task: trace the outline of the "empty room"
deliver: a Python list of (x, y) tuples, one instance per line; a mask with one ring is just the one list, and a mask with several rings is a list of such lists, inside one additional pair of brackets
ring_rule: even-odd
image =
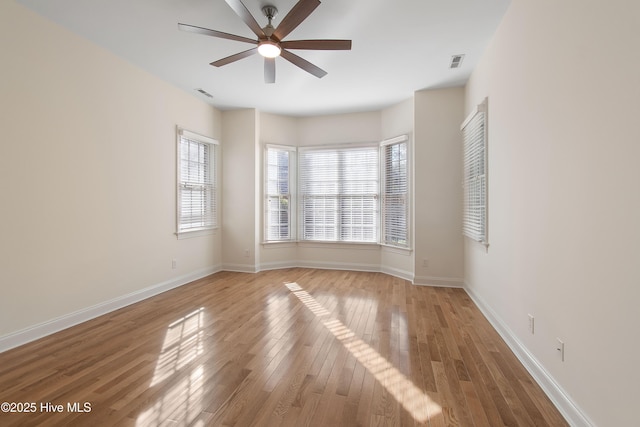
[(640, 3), (627, 0), (368, 0), (3, 0), (0, 4), (0, 199), (0, 426), (381, 426), (638, 426), (635, 396), (639, 374), (640, 280), (640, 143), (633, 124), (640, 116)]

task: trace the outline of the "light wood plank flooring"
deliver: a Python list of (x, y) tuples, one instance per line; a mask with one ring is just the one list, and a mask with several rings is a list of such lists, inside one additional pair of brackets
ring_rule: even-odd
[[(414, 286), (403, 280), (379, 273), (296, 269), (286, 269), (253, 274), (221, 272), (29, 344), (0, 354), (0, 402), (36, 403), (35, 413), (0, 413), (0, 426), (52, 425), (105, 426), (115, 425), (148, 426), (385, 426), (561, 426), (568, 425), (463, 290)], [(47, 403), (63, 406), (63, 413), (44, 412)], [(69, 412), (68, 403), (91, 412)]]

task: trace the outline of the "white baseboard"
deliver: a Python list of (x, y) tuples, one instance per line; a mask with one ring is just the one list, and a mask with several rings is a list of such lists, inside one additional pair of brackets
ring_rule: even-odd
[(281, 269), (294, 268), (299, 267), (297, 261), (279, 261), (276, 262), (261, 263), (259, 267), (259, 271), (276, 270)]
[(252, 264), (222, 264), (222, 270), (225, 271), (235, 272), (252, 273), (256, 273), (260, 271), (256, 265)]
[(441, 287), (463, 287), (464, 283), (463, 279), (442, 277), (422, 276), (414, 276), (414, 284), (419, 285), (423, 285)]
[(396, 277), (413, 282), (413, 273), (406, 271), (382, 265), (374, 264), (339, 263), (331, 262), (301, 261), (286, 261), (284, 262), (280, 262), (262, 263), (260, 266), (260, 271), (271, 270), (300, 267), (301, 268), (314, 268), (321, 269), (344, 270), (358, 271), (375, 272), (381, 272)]
[(65, 329), (143, 300), (215, 273), (221, 270), (220, 266), (210, 266), (190, 273), (110, 300), (93, 306), (70, 313), (13, 333), (0, 337), (0, 353)]
[(311, 261), (306, 261), (302, 260), (297, 263), (297, 267), (308, 268), (339, 270), (361, 271), (368, 272), (380, 272), (380, 264), (369, 264), (349, 263), (333, 262)]
[(384, 265), (380, 267), (380, 272), (396, 277), (409, 281), (413, 283), (414, 283), (414, 276), (412, 272), (407, 271), (386, 266), (385, 267)]
[(568, 395), (543, 366), (528, 350), (510, 329), (481, 297), (475, 293), (466, 283), (464, 289), (480, 310), (503, 339), (516, 356), (549, 398), (559, 410), (569, 424), (574, 427), (594, 427), (595, 425), (582, 410)]
[(217, 272), (222, 271), (230, 271), (250, 273), (255, 273), (262, 270), (270, 270), (295, 267), (357, 271), (380, 272), (419, 284), (427, 284), (437, 286), (458, 286), (456, 280), (439, 278), (434, 280), (417, 277), (414, 279), (412, 273), (403, 270), (372, 264), (344, 263), (309, 261), (291, 261), (289, 262), (265, 263), (258, 266), (250, 264), (225, 264), (221, 266), (211, 266), (131, 293), (90, 307), (73, 312), (4, 336), (0, 336), (0, 353), (65, 329), (135, 303)]

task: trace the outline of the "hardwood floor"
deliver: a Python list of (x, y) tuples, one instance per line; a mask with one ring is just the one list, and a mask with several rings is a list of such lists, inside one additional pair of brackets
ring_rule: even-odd
[[(104, 426), (117, 425), (312, 426), (564, 426), (566, 422), (462, 289), (421, 287), (381, 273), (290, 269), (251, 274), (222, 272), (12, 350), (0, 354), (0, 402), (12, 402), (36, 410), (31, 413), (0, 413), (1, 426), (55, 425)], [(79, 408), (91, 411), (73, 412)]]

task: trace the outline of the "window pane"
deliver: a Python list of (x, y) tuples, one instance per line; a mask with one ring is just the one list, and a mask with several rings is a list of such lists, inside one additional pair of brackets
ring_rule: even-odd
[(357, 148), (314, 149), (302, 150), (300, 154), (300, 204), (302, 239), (310, 240), (365, 242), (378, 242), (378, 199), (379, 185), (378, 152), (377, 147), (359, 147)]
[(486, 151), (485, 127), (486, 123), (486, 105), (481, 104), (478, 109), (468, 121), (462, 131), (463, 135), (463, 169), (464, 173), (463, 182), (464, 187), (463, 226), (463, 234), (473, 239), (486, 243), (487, 239), (486, 226), (486, 167), (485, 163)]
[(265, 173), (266, 177), (265, 190), (266, 194), (265, 235), (265, 241), (271, 241), (287, 240), (291, 239), (290, 192), (290, 159), (291, 153), (287, 150), (268, 147), (266, 151), (266, 167)]
[(186, 138), (181, 136), (179, 144), (179, 151), (180, 155), (179, 162), (179, 176), (178, 195), (179, 199), (178, 222), (178, 231), (187, 231), (193, 229), (214, 227), (217, 223), (217, 213), (216, 206), (217, 194), (215, 178), (215, 145)]
[(407, 220), (408, 214), (408, 159), (407, 152), (408, 146), (407, 142), (399, 142), (401, 143), (390, 144), (383, 147), (384, 176), (383, 213), (383, 243), (391, 245), (405, 247), (409, 245), (408, 238), (408, 224)]

